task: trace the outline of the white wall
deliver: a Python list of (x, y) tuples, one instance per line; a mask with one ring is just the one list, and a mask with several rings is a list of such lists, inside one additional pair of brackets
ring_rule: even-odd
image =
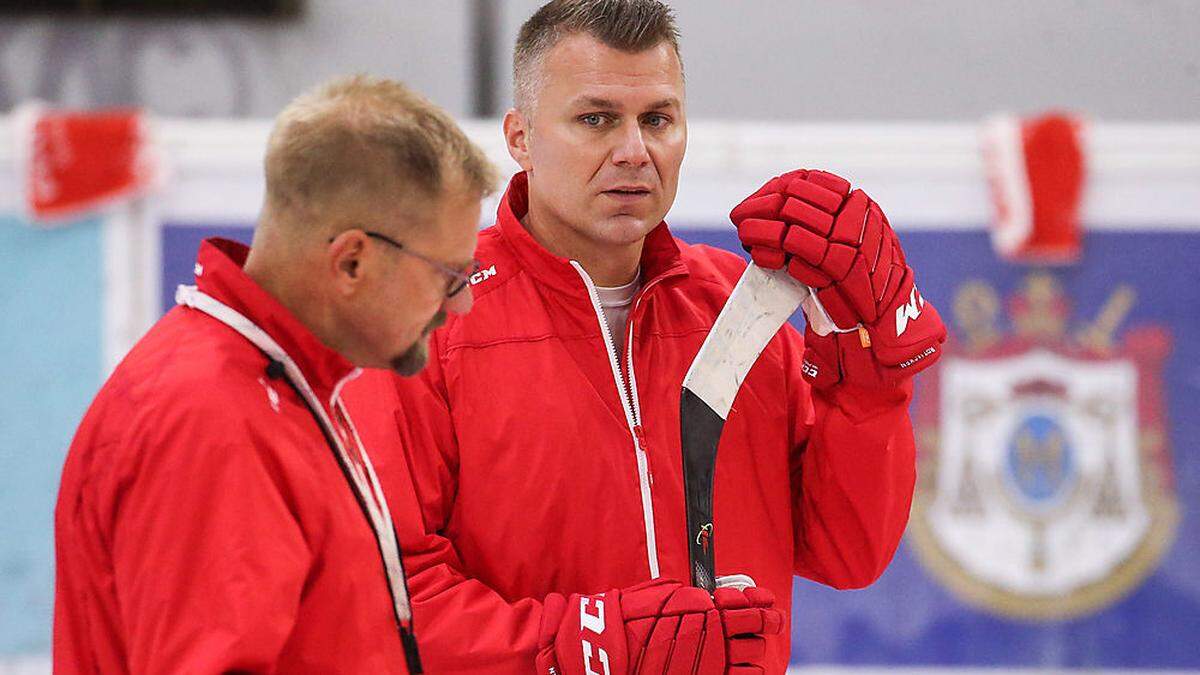
[[(997, 109), (1036, 110), (1054, 106), (1074, 107), (1106, 120), (1194, 120), (1200, 117), (1200, 3), (1193, 0), (904, 0), (674, 0), (683, 34), (692, 117), (835, 121), (880, 120), (974, 120)], [(499, 106), (508, 103), (509, 53), (518, 26), (543, 0), (308, 0), (304, 18), (280, 24), (245, 21), (57, 21), (0, 17), (0, 111), (31, 95), (72, 105), (140, 103), (166, 115), (270, 117), (297, 92), (331, 75), (363, 70), (404, 79), (460, 117), (474, 111), (473, 48), (470, 18), (476, 4), (490, 2), (498, 22), (493, 59)]]
[(308, 0), (304, 17), (288, 22), (165, 20), (87, 20), (17, 19), (0, 15), (0, 112), (31, 96), (72, 106), (143, 105), (163, 115), (219, 117), (272, 117), (292, 96), (329, 77), (362, 71), (404, 80), (455, 113), (464, 114), (469, 105), (470, 76), (467, 0), (361, 0)]

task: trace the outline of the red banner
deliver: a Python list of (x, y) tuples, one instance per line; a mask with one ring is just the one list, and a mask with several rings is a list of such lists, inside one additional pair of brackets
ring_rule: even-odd
[(53, 221), (81, 216), (109, 205), (141, 196), (162, 183), (162, 163), (150, 140), (144, 115), (136, 109), (118, 109), (103, 111), (55, 111), (27, 105), (17, 113), (18, 152), (19, 170), (24, 179), (26, 201), (30, 214), (35, 221)]
[(1077, 118), (1063, 114), (1049, 114), (1042, 116), (1022, 119), (1009, 116), (995, 117), (984, 126), (983, 154), (996, 208), (996, 216), (991, 229), (993, 245), (1002, 257), (1017, 262), (1052, 264), (1069, 264), (1077, 262), (1081, 251), (1081, 232), (1079, 213), (1086, 173), (1085, 153), (1081, 137), (1083, 125)]

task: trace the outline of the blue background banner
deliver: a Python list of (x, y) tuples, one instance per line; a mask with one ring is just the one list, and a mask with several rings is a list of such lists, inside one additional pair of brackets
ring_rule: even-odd
[[(1200, 248), (1200, 233), (1143, 231), (1105, 231), (1088, 233), (1081, 265), (1043, 270), (1059, 282), (1069, 307), (1072, 326), (1093, 320), (1118, 286), (1132, 288), (1136, 299), (1116, 332), (1139, 326), (1162, 326), (1170, 334), (1173, 344), (1164, 369), (1164, 396), (1177, 499), (1182, 518), (1163, 557), (1145, 579), (1126, 594), (1073, 619), (1046, 621), (1008, 618), (959, 599), (925, 568), (907, 537), (890, 568), (874, 586), (861, 591), (837, 592), (800, 579), (794, 589), (793, 664), (1119, 668), (1200, 668), (1200, 652), (1195, 643), (1200, 614), (1200, 523), (1194, 515), (1200, 508), (1200, 330), (1200, 275), (1193, 259)], [(993, 252), (984, 229), (904, 232), (900, 237), (926, 297), (937, 305), (953, 330), (953, 297), (964, 283), (981, 280), (1006, 299), (1021, 291), (1032, 268), (1003, 262)], [(250, 228), (235, 224), (209, 225), (169, 224), (163, 229), (163, 309), (172, 306), (175, 285), (192, 282), (192, 267), (199, 242), (205, 236), (223, 236), (248, 241)], [(690, 222), (673, 230), (687, 240), (739, 251), (732, 231)]]

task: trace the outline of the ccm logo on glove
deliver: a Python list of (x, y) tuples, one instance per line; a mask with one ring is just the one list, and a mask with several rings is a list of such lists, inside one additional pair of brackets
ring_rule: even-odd
[[(593, 632), (598, 638), (605, 630), (604, 614), (604, 602), (599, 596), (595, 598), (584, 597), (580, 598), (580, 622), (582, 630)], [(585, 636), (581, 641), (583, 656), (584, 675), (610, 675), (609, 656), (603, 648), (596, 649), (598, 659), (603, 671), (597, 671), (592, 668), (593, 646)], [(594, 603), (596, 614), (589, 613), (588, 607)]]
[(704, 590), (661, 579), (592, 596), (551, 594), (544, 600), (535, 671), (547, 675), (587, 675), (691, 673), (700, 675), (734, 673), (741, 675), (762, 673), (767, 651), (766, 638), (780, 633), (783, 619), (769, 590), (757, 588), (718, 588), (712, 596)]

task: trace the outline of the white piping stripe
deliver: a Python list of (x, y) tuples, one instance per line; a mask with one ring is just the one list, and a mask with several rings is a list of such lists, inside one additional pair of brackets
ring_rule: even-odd
[[(643, 510), (651, 515), (646, 533), (648, 550), (653, 551), (650, 563), (651, 574), (653, 579), (659, 578), (660, 572), (657, 554), (657, 544), (656, 529), (653, 524), (652, 485), (648, 463), (648, 458), (639, 445), (638, 450), (640, 487), (642, 491)], [(630, 394), (635, 419), (640, 426), (642, 419), (638, 390), (632, 355), (634, 340), (633, 318), (647, 292), (658, 280), (651, 280), (640, 292), (630, 314), (629, 332), (627, 338), (627, 367), (629, 376)]]
[(610, 330), (604, 317), (601, 303), (594, 284), (587, 273), (577, 261), (571, 260), (571, 264), (584, 281), (606, 345), (606, 350), (613, 376), (617, 386), (631, 436), (633, 437), (645, 531), (650, 579), (659, 579), (660, 573), (657, 551), (653, 507), (649, 476), (648, 459), (645, 452), (641, 447), (635, 427), (640, 424), (640, 406), (638, 406), (632, 359), (632, 344), (633, 332), (631, 323), (629, 333), (629, 351), (628, 368), (630, 376), (630, 389), (626, 390), (624, 378), (621, 373)]
[[(245, 316), (192, 286), (180, 285), (176, 293), (176, 302), (198, 310), (231, 327), (274, 360), (282, 364), (288, 377), (314, 412), (335, 447), (340, 460), (355, 483), (353, 487), (366, 507), (381, 553), (397, 616), (403, 622), (411, 622), (412, 615), (393, 525), (381, 486), (370, 463), (369, 457), (340, 401), (339, 407), (353, 434), (369, 476), (365, 477), (348, 455), (337, 429), (296, 363), (277, 342)], [(340, 381), (333, 397), (336, 401), (340, 386), (357, 374), (352, 374)]]
[(340, 399), (340, 395), (342, 390), (345, 385), (359, 377), (363, 373), (362, 369), (355, 367), (352, 371), (335, 383), (330, 397), (329, 408), (332, 411)]
[[(405, 609), (409, 609), (409, 615), (406, 619), (401, 613), (401, 620), (411, 621), (411, 607), (405, 582), (405, 575), (395, 533), (394, 524), (386, 498), (371, 460), (343, 401), (339, 398), (336, 403), (358, 447), (373, 491), (379, 502), (379, 509), (382, 513), (382, 523), (384, 534), (391, 533), (391, 537), (386, 540), (389, 551), (383, 558), (388, 570), (389, 582), (399, 579), (398, 603), (402, 601)], [(360, 368), (353, 377), (362, 372)], [(393, 587), (393, 594), (398, 590)]]

